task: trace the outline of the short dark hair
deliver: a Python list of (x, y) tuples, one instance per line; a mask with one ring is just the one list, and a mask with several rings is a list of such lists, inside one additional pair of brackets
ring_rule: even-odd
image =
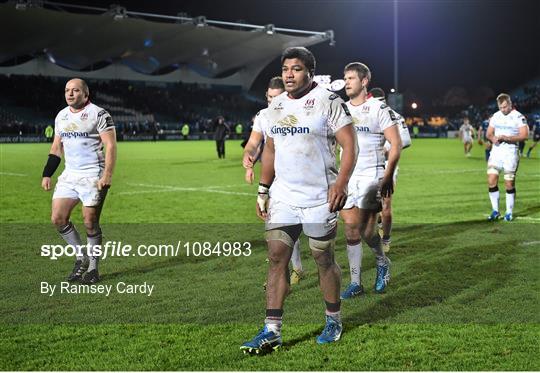
[(311, 51), (304, 47), (290, 47), (285, 49), (282, 55), (281, 60), (281, 65), (287, 59), (292, 59), (296, 58), (301, 60), (311, 74), (312, 75), (314, 74), (316, 66), (316, 61), (314, 56)]
[(385, 99), (385, 93), (383, 89), (378, 87), (373, 87), (369, 92), (372, 96), (376, 98), (380, 98)]
[(285, 89), (282, 77), (278, 76), (274, 76), (276, 77), (271, 78), (268, 84), (268, 89), (278, 89), (285, 90)]
[(350, 71), (356, 71), (358, 75), (358, 76), (361, 80), (367, 77), (368, 81), (371, 81), (371, 72), (368, 66), (362, 63), (358, 62), (353, 62), (346, 65), (344, 70), (345, 72)]

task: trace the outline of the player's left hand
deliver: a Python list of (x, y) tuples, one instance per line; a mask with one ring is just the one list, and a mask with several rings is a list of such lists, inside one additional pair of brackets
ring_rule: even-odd
[(253, 167), (254, 163), (253, 157), (250, 154), (246, 153), (245, 153), (243, 157), (243, 167), (247, 169)]
[(380, 191), (381, 189), (381, 197), (384, 198), (391, 197), (394, 191), (394, 188), (393, 181), (392, 177), (383, 177), (382, 181), (381, 182), (381, 186)]
[(98, 180), (98, 184), (97, 186), (99, 191), (110, 188), (112, 180), (111, 179), (113, 178), (109, 175), (104, 175)]
[(328, 198), (329, 208), (330, 212), (336, 212), (342, 209), (346, 202), (348, 193), (347, 186), (346, 184), (342, 186), (336, 182), (335, 184), (331, 185), (328, 192)]
[(254, 172), (252, 168), (247, 168), (245, 174), (245, 181), (250, 184), (253, 184), (254, 176)]

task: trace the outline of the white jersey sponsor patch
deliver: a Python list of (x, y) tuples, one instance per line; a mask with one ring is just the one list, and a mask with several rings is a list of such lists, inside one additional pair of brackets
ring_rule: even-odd
[[(500, 111), (496, 112), (491, 118), (489, 123), (489, 127), (494, 127), (494, 136), (517, 136), (521, 127), (527, 126), (527, 122), (525, 117), (521, 113), (516, 110), (512, 110), (509, 114), (505, 115)], [(500, 143), (501, 144), (494, 145), (491, 153), (500, 151), (508, 154), (510, 153), (517, 154), (518, 150), (518, 144)]]
[(375, 98), (370, 98), (362, 104), (357, 106), (352, 105), (350, 101), (346, 103), (352, 116), (357, 136), (359, 152), (355, 168), (353, 172), (353, 176), (376, 176), (378, 168), (384, 168), (385, 161), (384, 150), (383, 146), (385, 141), (384, 130), (397, 123), (397, 118), (395, 114), (386, 104)]
[(336, 144), (335, 133), (344, 126), (353, 123), (344, 101), (338, 95), (316, 85), (310, 92), (298, 99), (289, 98), (286, 92), (274, 98), (266, 113), (268, 120), (267, 136), (271, 137), (274, 141), (275, 153), (274, 165), (275, 173), (275, 179), (270, 190), (271, 198), (284, 202), (292, 206), (301, 207), (313, 207), (326, 203), (329, 186), (335, 183), (338, 171), (336, 166), (335, 149)]
[(56, 117), (55, 122), (55, 134), (61, 137), (62, 144), (64, 149), (65, 163), (65, 171), (72, 173), (90, 175), (99, 175), (104, 167), (104, 162), (103, 145), (100, 137), (100, 133), (114, 129), (114, 124), (111, 116), (107, 111), (89, 102), (82, 110), (76, 113), (72, 112), (69, 106), (60, 111)]

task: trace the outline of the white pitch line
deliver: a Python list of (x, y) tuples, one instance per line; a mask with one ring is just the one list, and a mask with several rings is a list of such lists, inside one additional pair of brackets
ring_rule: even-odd
[(535, 245), (540, 244), (540, 241), (527, 241), (529, 242), (524, 242), (520, 243), (520, 245), (525, 246)]
[(195, 188), (168, 187), (165, 189), (144, 190), (136, 191), (130, 191), (115, 193), (118, 195), (128, 195), (141, 194), (156, 193), (179, 192), (186, 192), (184, 191), (193, 192), (200, 192), (213, 193), (235, 195), (248, 196), (253, 197), (254, 195), (253, 193), (249, 193), (226, 191), (213, 189)]
[(29, 175), (26, 174), (17, 173), (5, 172), (0, 172), (0, 175), (15, 176), (25, 177)]
[(521, 220), (540, 221), (540, 218), (527, 217), (527, 216), (522, 217), (519, 216), (515, 218)]

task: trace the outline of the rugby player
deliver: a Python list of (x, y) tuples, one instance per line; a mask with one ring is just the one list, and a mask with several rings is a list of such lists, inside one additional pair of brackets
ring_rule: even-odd
[[(68, 106), (59, 112), (55, 120), (55, 135), (42, 176), (42, 188), (46, 191), (51, 190), (52, 183), (51, 178), (60, 164), (63, 153), (65, 160), (65, 169), (58, 179), (53, 195), (51, 220), (66, 243), (79, 248), (73, 270), (68, 277), (68, 281), (80, 281), (91, 284), (99, 281), (98, 262), (99, 257), (95, 254), (95, 246), (102, 244), (102, 234), (99, 223), (99, 219), (108, 189), (111, 185), (113, 172), (116, 160), (116, 137), (114, 124), (112, 118), (108, 112), (90, 102), (88, 85), (81, 79), (70, 79), (65, 86), (65, 98)], [(87, 236), (87, 250), (82, 248), (82, 242), (78, 232), (70, 220), (71, 212), (80, 200), (82, 204), (82, 213)], [(105, 154), (102, 152), (105, 145)]]
[(459, 131), (460, 137), (464, 145), (464, 152), (466, 157), (470, 157), (472, 148), (474, 133), (474, 129), (470, 122), (469, 118), (465, 117), (462, 125), (459, 129)]
[[(351, 118), (343, 101), (339, 96), (317, 85), (313, 80), (315, 69), (315, 58), (310, 51), (302, 47), (286, 48), (281, 58), (282, 72), (286, 92), (274, 98), (267, 111), (268, 115), (267, 143), (262, 153), (262, 168), (256, 208), (258, 216), (266, 221), (266, 237), (270, 262), (267, 280), (266, 305), (266, 315), (264, 326), (253, 339), (244, 343), (240, 348), (247, 353), (260, 353), (278, 348), (282, 344), (281, 331), (284, 301), (289, 289), (287, 278), (288, 264), (294, 243), (302, 231), (309, 239), (309, 245), (318, 268), (320, 286), (326, 306), (326, 324), (322, 332), (316, 339), (319, 344), (334, 342), (340, 339), (342, 332), (340, 305), (340, 286), (341, 270), (335, 260), (334, 251), (337, 223), (337, 213), (343, 206), (347, 198), (347, 185), (355, 164), (357, 147)], [(341, 170), (337, 171), (335, 152), (336, 141), (342, 148)]]
[[(264, 142), (266, 138), (267, 118), (267, 108), (259, 111), (254, 119), (252, 131), (244, 149), (243, 162), (243, 166), (246, 170), (245, 175), (245, 181), (252, 185), (254, 178), (254, 173), (253, 168), (264, 146)], [(292, 269), (290, 277), (290, 281), (291, 285), (298, 284), (304, 275), (299, 248), (299, 239), (294, 244), (293, 252), (291, 258)], [(269, 82), (266, 93), (267, 102), (269, 106), (273, 98), (281, 94), (285, 90), (282, 77), (277, 76), (272, 78)]]
[(537, 145), (540, 140), (540, 115), (536, 114), (535, 113), (534, 119), (533, 128), (533, 143), (530, 147), (527, 152), (527, 158), (531, 158), (530, 157), (532, 151)]
[[(391, 204), (392, 200), (392, 195), (389, 196), (382, 199), (382, 210), (379, 216), (380, 220), (379, 233), (381, 237), (383, 250), (387, 254), (390, 250), (392, 223), (392, 208)], [(402, 143), (402, 149), (408, 148), (412, 143), (409, 131), (407, 126), (405, 123), (405, 119), (391, 108), (398, 121), (399, 132)], [(385, 92), (380, 88), (372, 88), (368, 94), (386, 104), (385, 97)], [(389, 142), (385, 140), (384, 148), (385, 160), (385, 169), (388, 165), (388, 156), (391, 146)], [(397, 164), (393, 175), (394, 191), (396, 186), (399, 168)]]
[[(371, 71), (364, 63), (354, 62), (347, 65), (344, 70), (345, 91), (350, 100), (346, 104), (353, 118), (357, 136), (359, 151), (355, 169), (349, 183), (349, 195), (341, 215), (344, 221), (348, 255), (351, 277), (351, 282), (341, 295), (341, 299), (348, 299), (362, 294), (364, 290), (361, 281), (362, 239), (371, 248), (375, 255), (377, 272), (374, 288), (376, 292), (380, 293), (384, 292), (390, 278), (390, 262), (383, 250), (380, 236), (376, 231), (377, 215), (381, 210), (381, 198), (389, 197), (393, 192), (393, 177), (400, 155), (402, 144), (398, 128), (398, 119), (394, 113), (386, 104), (375, 98), (368, 98), (367, 88), (371, 80)], [(388, 163), (385, 170), (384, 143), (386, 139), (391, 145), (388, 155)]]
[(504, 173), (504, 180), (506, 192), (506, 211), (504, 216), (504, 220), (509, 222), (513, 220), (513, 210), (516, 192), (515, 185), (515, 180), (519, 162), (518, 143), (528, 138), (528, 132), (529, 130), (526, 119), (521, 113), (513, 109), (511, 99), (508, 94), (502, 93), (496, 99), (499, 110), (491, 117), (486, 135), (493, 145), (488, 163), (487, 170), (489, 192), (489, 196), (492, 207), (492, 212), (488, 218), (489, 221), (494, 221), (500, 218), (499, 207), (499, 193), (498, 184), (500, 171)]

